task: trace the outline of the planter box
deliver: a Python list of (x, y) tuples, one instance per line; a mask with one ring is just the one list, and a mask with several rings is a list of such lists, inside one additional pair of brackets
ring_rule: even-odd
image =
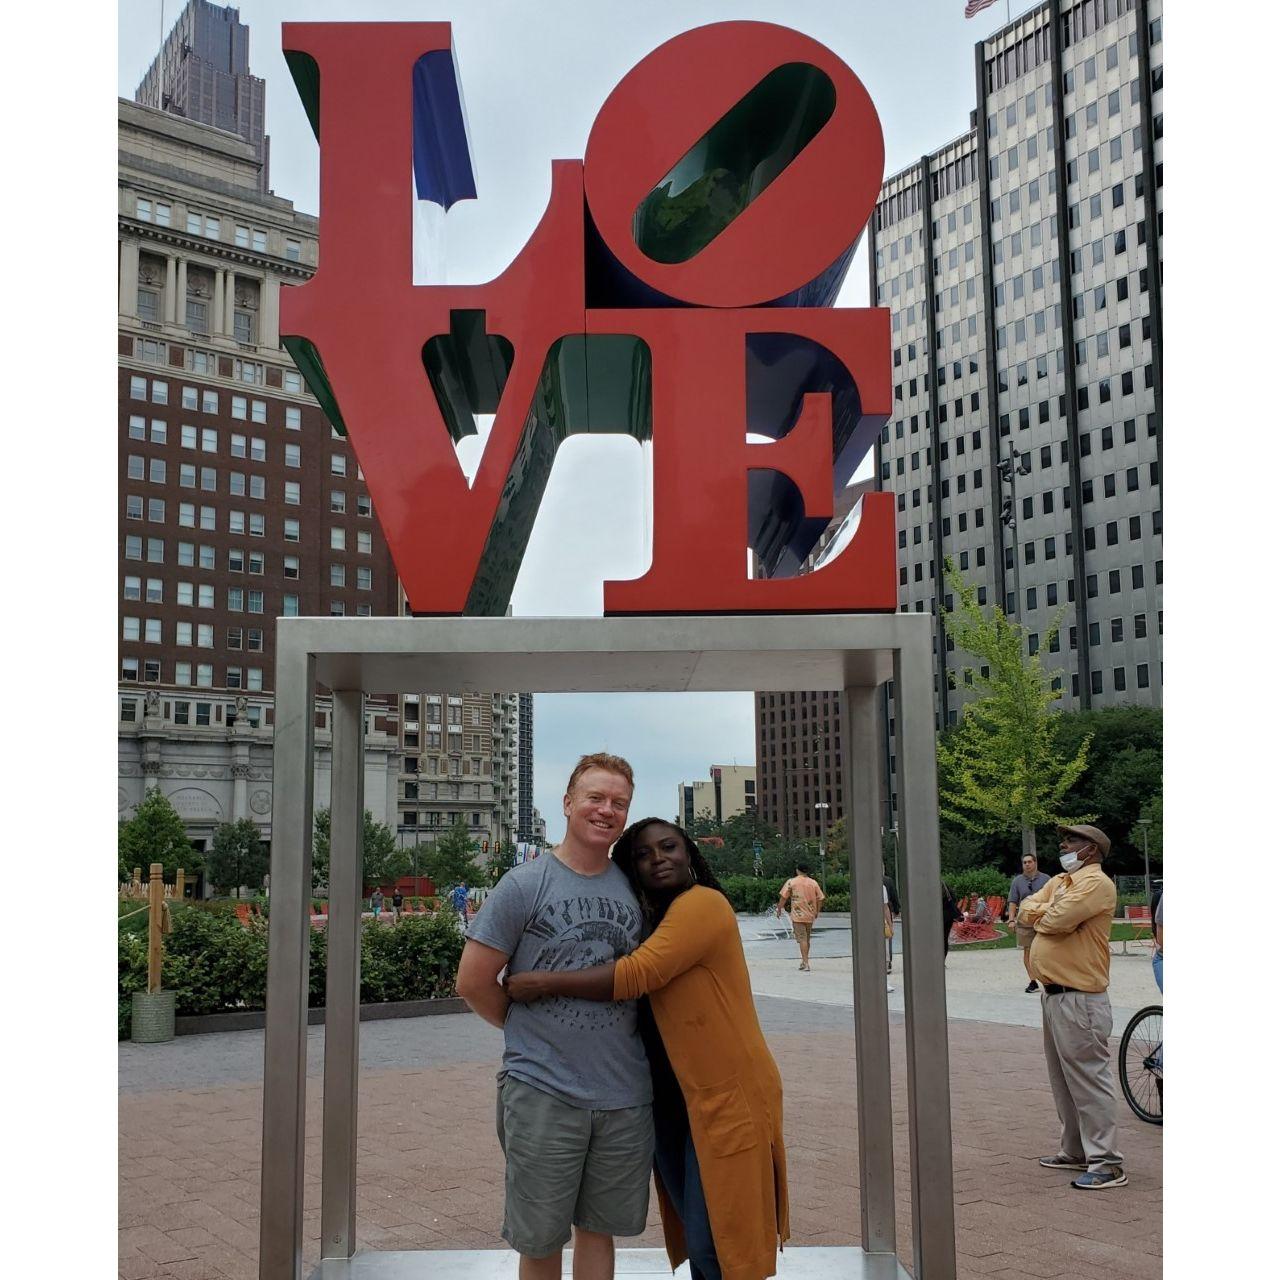
[(130, 1038), (135, 1043), (160, 1043), (171, 1041), (175, 1034), (175, 993), (171, 991), (161, 991), (156, 993), (134, 992), (131, 997), (132, 1005)]
[[(363, 1004), (360, 1010), (360, 1021), (370, 1021), (468, 1012), (468, 1006), (459, 996), (412, 1001)], [(265, 1025), (266, 1015), (264, 1010), (253, 1010), (204, 1015), (185, 1015), (176, 1018), (175, 1034), (184, 1035), (262, 1029)], [(308, 1010), (308, 1025), (323, 1025), (325, 1018), (325, 1007), (313, 1007)]]

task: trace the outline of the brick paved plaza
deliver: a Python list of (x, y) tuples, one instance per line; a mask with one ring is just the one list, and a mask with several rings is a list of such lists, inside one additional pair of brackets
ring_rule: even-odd
[[(1162, 1270), (1162, 1134), (1119, 1105), (1120, 1141), (1131, 1183), (1115, 1191), (1086, 1195), (1067, 1188), (1069, 1176), (1039, 1169), (1036, 1158), (1056, 1150), (1057, 1130), (1037, 1028), (952, 1018), (950, 1044), (959, 1275), (967, 1280), (1065, 1276), (1102, 1280), (1158, 1280)], [(168, 1045), (120, 1047), (120, 1275), (123, 1279), (256, 1280), (262, 1032), (184, 1037)], [(362, 1024), (359, 1233), (363, 1249), (500, 1248), (502, 1162), (494, 1131), (494, 1072), (501, 1050), (501, 1035), (470, 1014)], [(794, 1246), (858, 1244), (857, 1125), (851, 1012), (836, 1005), (758, 995), (761, 1020), (784, 1079)], [(305, 1231), (307, 1268), (318, 1259), (319, 1174), (322, 1028), (310, 1029)], [(909, 1260), (910, 1218), (903, 1015), (892, 1012), (899, 1232)], [(627, 1245), (660, 1245), (655, 1209), (645, 1234)], [(965, 962), (953, 957), (949, 981)]]

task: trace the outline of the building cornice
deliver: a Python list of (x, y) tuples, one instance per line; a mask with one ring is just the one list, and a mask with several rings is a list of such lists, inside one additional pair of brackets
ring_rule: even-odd
[(190, 235), (177, 228), (160, 226), (118, 214), (118, 233), (180, 251), (193, 256), (202, 256), (244, 266), (255, 271), (293, 279), (302, 284), (314, 275), (315, 267), (270, 255), (258, 253), (224, 242)]

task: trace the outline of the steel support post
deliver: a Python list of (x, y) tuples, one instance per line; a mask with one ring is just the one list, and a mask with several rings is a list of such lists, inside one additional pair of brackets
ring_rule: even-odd
[(364, 692), (333, 690), (331, 816), (324, 1065), (322, 1163), (321, 1258), (353, 1258), (356, 1248), (356, 1191), (360, 989), (360, 948), (363, 883), (364, 742)]
[(314, 658), (279, 639), (276, 668), (268, 978), (264, 1065), (259, 1280), (301, 1280), (310, 909), (314, 723)]
[(845, 689), (842, 719), (845, 726), (844, 793), (849, 799), (849, 847), (852, 895), (851, 915), (862, 1248), (869, 1253), (897, 1253), (894, 1184), (892, 1089), (883, 930), (882, 860), (879, 833), (879, 803), (880, 799), (878, 715), (879, 689), (873, 685)]
[(901, 887), (904, 928), (904, 977), (914, 1261), (916, 1280), (954, 1280), (956, 1273), (949, 1073), (938, 824), (931, 628), (919, 625), (906, 632), (894, 656), (894, 687), (897, 723), (901, 858), (905, 873)]

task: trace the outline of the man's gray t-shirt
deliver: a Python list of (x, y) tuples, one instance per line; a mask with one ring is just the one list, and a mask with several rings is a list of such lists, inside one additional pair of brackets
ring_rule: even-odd
[[(612, 861), (601, 875), (583, 876), (548, 854), (509, 870), (490, 893), (468, 931), (468, 938), (510, 955), (509, 972), (578, 970), (613, 961), (633, 951), (642, 940), (642, 912), (624, 873)], [(580, 1108), (609, 1111), (647, 1104), (653, 1099), (649, 1066), (637, 1028), (635, 1001), (602, 1002), (553, 996), (526, 1004), (511, 1004), (505, 1023), (502, 1071)]]

